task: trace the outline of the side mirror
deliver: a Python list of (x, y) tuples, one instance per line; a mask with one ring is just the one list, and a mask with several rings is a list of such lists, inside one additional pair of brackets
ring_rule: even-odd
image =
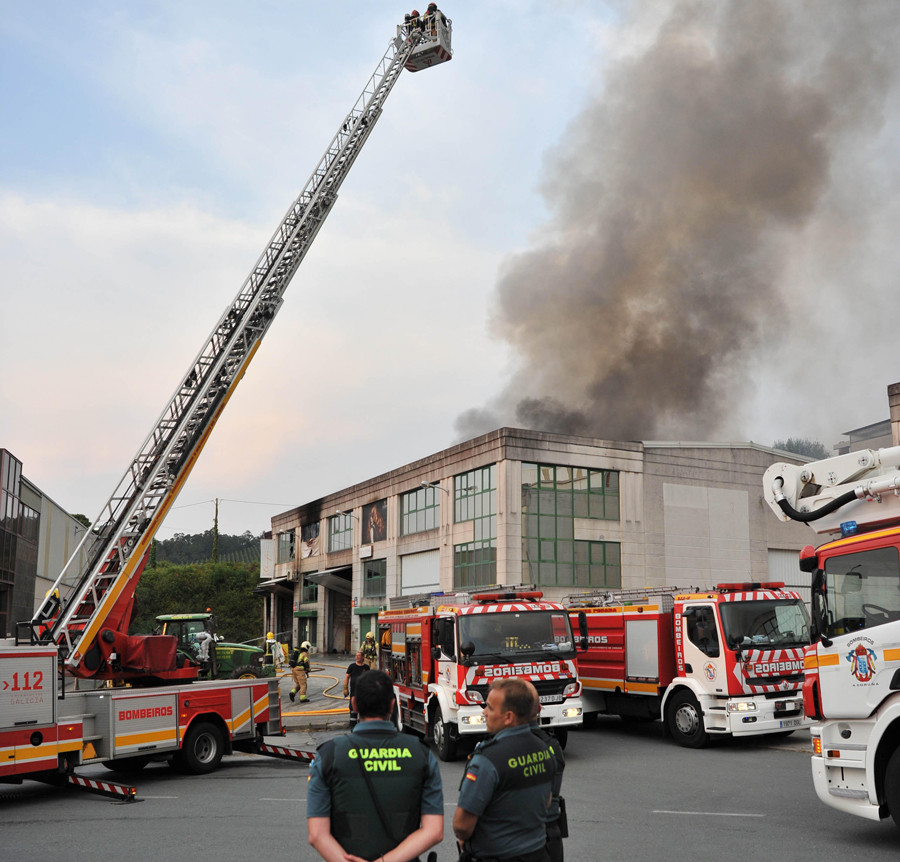
[(587, 651), (589, 643), (588, 636), (588, 632), (587, 617), (585, 611), (580, 611), (578, 615), (578, 623), (580, 639), (580, 647), (581, 651)]
[(432, 660), (437, 661), (441, 658), (442, 653), (440, 648), (436, 646), (431, 648), (431, 654)]
[(475, 647), (474, 643), (470, 641), (466, 641), (460, 645), (460, 652), (465, 658), (469, 658), (475, 651)]

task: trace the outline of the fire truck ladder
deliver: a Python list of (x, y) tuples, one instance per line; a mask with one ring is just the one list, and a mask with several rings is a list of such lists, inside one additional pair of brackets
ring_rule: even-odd
[[(352, 109), (345, 117), (299, 197), (293, 203), (235, 298), (223, 313), (113, 493), (57, 579), (31, 621), (31, 638), (58, 644), (70, 670), (78, 667), (119, 598), (132, 595), (141, 571), (141, 562), (155, 533), (177, 497), (219, 417), (281, 305), (283, 294), (334, 204), (339, 189), (382, 113), (383, 105), (423, 34), (401, 26)], [(61, 599), (62, 589), (71, 597), (67, 603)]]
[(628, 604), (638, 604), (648, 602), (654, 599), (660, 599), (665, 609), (671, 609), (674, 596), (682, 593), (697, 592), (699, 588), (683, 587), (658, 587), (647, 589), (630, 589), (602, 590), (591, 592), (572, 594), (565, 597), (564, 602), (566, 607), (572, 610), (576, 610), (580, 607), (611, 607)]

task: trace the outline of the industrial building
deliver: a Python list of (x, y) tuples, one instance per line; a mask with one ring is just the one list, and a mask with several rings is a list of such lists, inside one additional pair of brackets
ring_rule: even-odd
[(0, 449), (0, 636), (14, 636), (16, 622), (31, 620), (39, 601), (48, 591), (77, 547), (87, 529), (81, 522), (75, 519), (23, 475), (22, 462), (6, 449)]
[(811, 539), (806, 525), (776, 521), (763, 501), (761, 479), (766, 468), (786, 453), (755, 444), (616, 442), (509, 428), (502, 428), (272, 517), (271, 547), (264, 549), (260, 591), (267, 594), (266, 625), (295, 639), (308, 639), (324, 652), (354, 650), (391, 597), (436, 591), (471, 590), (493, 584), (533, 584), (551, 598), (606, 588), (703, 587), (720, 582), (781, 580), (800, 588), (807, 582), (797, 568), (797, 551)]

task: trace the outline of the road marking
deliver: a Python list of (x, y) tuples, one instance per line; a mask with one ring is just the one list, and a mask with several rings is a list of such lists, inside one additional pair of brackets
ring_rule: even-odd
[(761, 818), (767, 816), (763, 814), (727, 812), (689, 811), (659, 810), (653, 810), (652, 813), (657, 814), (687, 815), (700, 816), (716, 816), (739, 817), (746, 817)]

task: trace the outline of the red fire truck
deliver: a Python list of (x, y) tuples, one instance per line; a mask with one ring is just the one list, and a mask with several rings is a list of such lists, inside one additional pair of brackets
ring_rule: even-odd
[[(177, 651), (177, 637), (129, 635), (136, 587), (146, 562), (151, 541), (180, 492), (220, 416), (282, 304), (285, 291), (336, 200), (338, 190), (381, 115), (385, 101), (404, 67), (415, 71), (450, 60), (451, 21), (442, 15), (430, 17), (427, 29), (400, 25), (371, 77), (230, 306), (226, 308), (103, 509), (30, 621), (18, 624), (15, 638), (0, 638), (0, 782), (20, 782), (24, 778), (72, 784), (133, 799), (135, 788), (84, 779), (73, 771), (81, 765), (100, 762), (121, 771), (139, 769), (151, 759), (166, 758), (190, 772), (209, 772), (229, 750), (248, 750), (307, 761), (308, 755), (264, 745), (265, 734), (282, 734), (278, 680), (197, 681), (201, 666)], [(73, 678), (86, 683), (86, 690), (72, 687)]]
[(533, 682), (541, 700), (540, 722), (558, 737), (564, 746), (568, 728), (582, 724), (581, 688), (576, 667), (576, 644), (566, 610), (559, 603), (542, 600), (542, 593), (518, 587), (495, 586), (482, 593), (435, 593), (390, 599), (390, 609), (379, 613), (380, 666), (394, 678), (400, 723), (423, 735), (430, 735), (441, 760), (453, 760), (460, 740), (476, 740), (486, 733), (483, 709), (491, 679), (514, 675)]
[(574, 622), (582, 615), (586, 619), (588, 649), (577, 657), (587, 724), (600, 713), (647, 719), (663, 718), (670, 735), (683, 747), (703, 748), (712, 736), (788, 733), (805, 723), (802, 706), (803, 650), (810, 637), (808, 613), (799, 594), (785, 590), (782, 583), (723, 583), (708, 591), (660, 588), (644, 591), (617, 591), (568, 596), (565, 602)]

